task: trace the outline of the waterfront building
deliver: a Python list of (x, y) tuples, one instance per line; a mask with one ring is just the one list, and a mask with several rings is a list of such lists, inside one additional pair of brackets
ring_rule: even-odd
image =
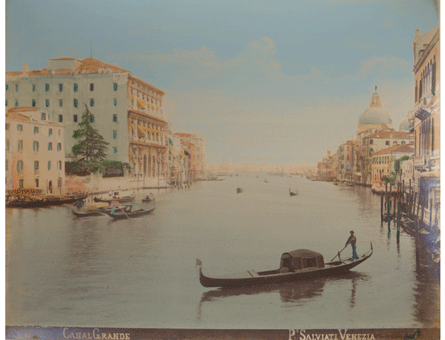
[(415, 83), (414, 132), (414, 141), (415, 141), (413, 182), (414, 190), (418, 193), (419, 201), (424, 208), (424, 222), (428, 224), (432, 223), (437, 224), (437, 217), (440, 204), (440, 135), (440, 29), (437, 27), (421, 35), (420, 29), (416, 29), (413, 41), (413, 70)]
[(334, 179), (332, 166), (333, 168), (333, 158), (328, 151), (328, 155), (324, 157), (323, 161), (319, 162), (318, 163), (317, 165), (318, 179), (324, 181), (333, 181)]
[(5, 165), (6, 169), (5, 174), (5, 186), (7, 190), (22, 188), (37, 189), (42, 190), (42, 194), (65, 195), (65, 163), (64, 128), (63, 124), (49, 121), (47, 112), (44, 112), (35, 107), (16, 107), (8, 110), (5, 116), (5, 132), (6, 154)]
[(351, 140), (345, 141), (339, 146), (337, 151), (338, 157), (338, 175), (337, 180), (342, 181), (352, 182), (353, 178), (353, 163), (354, 147), (355, 143)]
[(379, 131), (368, 135), (363, 138), (362, 145), (363, 169), (362, 174), (364, 181), (365, 185), (372, 185), (372, 158), (374, 153), (387, 148), (391, 146), (400, 145), (404, 145), (409, 144), (413, 141), (413, 137), (411, 133), (406, 131), (399, 131), (388, 130), (384, 131)]
[(204, 173), (206, 169), (206, 158), (205, 151), (202, 138), (195, 134), (183, 133), (176, 133), (175, 135), (180, 138), (181, 142), (187, 150), (188, 162), (188, 166), (187, 166), (190, 177), (193, 181), (200, 178), (204, 177)]
[(79, 59), (68, 57), (48, 59), (47, 67), (39, 70), (32, 70), (25, 64), (20, 72), (6, 72), (6, 108), (25, 106), (44, 108), (49, 120), (63, 124), (65, 128), (65, 147), (66, 157), (70, 159), (71, 149), (75, 142), (72, 136), (82, 118), (82, 114), (87, 109), (92, 113), (94, 126), (109, 144), (107, 159), (129, 163), (133, 168), (133, 174), (137, 179), (163, 177), (163, 168), (167, 166), (164, 160), (167, 149), (163, 136), (167, 121), (163, 109), (163, 97), (165, 93), (159, 89), (133, 75), (129, 71), (117, 66), (117, 64), (111, 65), (94, 58)]
[[(373, 153), (371, 165), (372, 171), (372, 177), (371, 190), (374, 192), (385, 192), (385, 184), (384, 179), (386, 178), (395, 183), (396, 180), (400, 181), (401, 177), (401, 170), (397, 171), (394, 166), (396, 161), (401, 159), (402, 157), (406, 156), (411, 158), (413, 154), (414, 150), (413, 144), (403, 144), (392, 146)], [(393, 190), (398, 189), (395, 185)]]

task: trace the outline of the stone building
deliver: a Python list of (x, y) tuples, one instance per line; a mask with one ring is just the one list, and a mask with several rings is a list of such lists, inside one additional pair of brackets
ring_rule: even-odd
[(159, 89), (133, 75), (129, 71), (115, 65), (110, 65), (94, 58), (79, 59), (68, 57), (48, 59), (47, 67), (39, 70), (29, 70), (28, 64), (23, 65), (22, 70), (17, 72), (6, 72), (6, 108), (25, 106), (44, 109), (50, 120), (65, 125), (65, 152), (68, 159), (75, 141), (72, 137), (87, 107), (94, 117), (94, 126), (109, 144), (107, 159), (129, 163), (133, 168), (133, 175), (138, 179), (164, 177), (164, 170), (167, 166), (166, 155), (167, 147), (163, 136), (167, 121), (163, 109), (163, 98), (165, 93)]
[(65, 163), (64, 128), (63, 124), (49, 121), (47, 112), (31, 107), (16, 107), (8, 110), (5, 117), (5, 145), (6, 149), (5, 154), (5, 186), (6, 190), (22, 188), (39, 189), (43, 194), (50, 195), (61, 195), (65, 194)]

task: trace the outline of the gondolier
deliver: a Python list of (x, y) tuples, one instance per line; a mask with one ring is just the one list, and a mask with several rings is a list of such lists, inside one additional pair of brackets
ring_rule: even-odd
[(356, 260), (358, 259), (357, 255), (356, 242), (356, 236), (354, 235), (354, 231), (351, 230), (350, 233), (351, 234), (347, 241), (345, 245), (345, 249), (348, 245), (349, 244), (351, 244), (352, 248), (352, 256), (354, 260)]

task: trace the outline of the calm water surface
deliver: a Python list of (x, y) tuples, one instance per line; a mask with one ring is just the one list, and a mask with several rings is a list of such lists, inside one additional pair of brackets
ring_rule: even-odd
[[(136, 219), (115, 221), (107, 216), (99, 217), (77, 218), (72, 215), (70, 206), (35, 209), (7, 209), (6, 214), (6, 293), (6, 325), (154, 328), (221, 328), (244, 329), (428, 327), (439, 325), (439, 285), (424, 264), (416, 265), (415, 240), (402, 231), (398, 245), (393, 225), (389, 235), (387, 224), (380, 225), (380, 199), (367, 188), (335, 186), (331, 183), (309, 181), (303, 178), (268, 176), (269, 182), (264, 183), (265, 173), (241, 173), (221, 181), (198, 182), (189, 189), (155, 193), (158, 197), (154, 214)], [(254, 269), (258, 271), (278, 268), (282, 252), (303, 248), (319, 251), (328, 262), (344, 245), (351, 229), (356, 231), (358, 254), (368, 251), (372, 240), (375, 253), (371, 258), (346, 275), (310, 281), (230, 290), (204, 288), (200, 285), (195, 264), (198, 257), (203, 263), (203, 271), (210, 276)], [(289, 187), (298, 188), (300, 195), (293, 197), (288, 196)], [(351, 249), (347, 248), (341, 255), (350, 257)], [(243, 187), (244, 193), (236, 194), (236, 187)], [(149, 193), (140, 191), (140, 198)]]

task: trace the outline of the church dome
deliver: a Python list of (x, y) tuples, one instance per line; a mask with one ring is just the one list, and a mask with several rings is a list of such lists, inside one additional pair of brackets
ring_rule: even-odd
[(414, 112), (410, 111), (407, 116), (402, 119), (400, 124), (399, 129), (401, 131), (410, 131), (411, 129), (410, 120), (409, 122), (410, 116), (411, 115), (413, 115), (413, 113)]
[(377, 91), (373, 93), (370, 104), (369, 103), (369, 108), (360, 115), (358, 123), (360, 125), (380, 125), (384, 124), (388, 125), (392, 125), (392, 120), (390, 115), (388, 111), (382, 107), (381, 103), (380, 96)]

